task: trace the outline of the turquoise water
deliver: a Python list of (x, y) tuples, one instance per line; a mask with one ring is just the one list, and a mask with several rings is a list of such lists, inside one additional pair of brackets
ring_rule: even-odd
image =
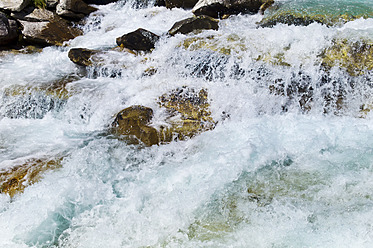
[[(45, 173), (41, 181), (26, 188), (24, 193), (11, 198), (7, 195), (0, 194), (0, 247), (275, 247), (370, 247), (373, 243), (373, 138), (372, 114), (361, 112), (362, 105), (372, 104), (372, 71), (352, 76), (343, 68), (335, 66), (327, 70), (322, 68), (320, 54), (337, 39), (373, 42), (373, 18), (358, 19), (336, 27), (329, 27), (316, 23), (306, 26), (277, 25), (271, 28), (257, 28), (257, 24), (263, 17), (259, 15), (245, 15), (233, 16), (220, 22), (218, 31), (206, 31), (196, 34), (162, 37), (151, 54), (135, 55), (112, 51), (102, 56), (102, 65), (82, 71), (67, 58), (69, 48), (108, 49), (115, 46), (115, 38), (141, 27), (160, 35), (166, 33), (176, 21), (192, 16), (190, 11), (138, 5), (131, 2), (119, 2), (103, 6), (88, 18), (84, 35), (69, 42), (65, 48), (48, 47), (35, 54), (8, 54), (0, 58), (0, 168), (10, 168), (31, 158), (63, 158), (61, 168)], [(154, 126), (162, 124), (162, 112), (155, 101), (159, 96), (183, 85), (198, 89), (207, 88), (213, 118), (218, 121), (216, 128), (190, 139), (159, 146), (145, 147), (130, 145), (107, 134), (107, 129), (119, 111), (129, 106), (139, 104), (153, 108), (155, 113)], [(208, 40), (213, 46), (196, 49), (181, 46), (187, 37)], [(62, 84), (69, 95), (61, 99), (45, 90), (57, 88)], [(27, 88), (31, 94), (6, 94), (14, 86)], [(372, 8), (370, 1), (349, 1), (351, 8), (364, 4), (364, 9)], [(149, 68), (157, 68), (156, 73), (150, 77), (143, 74)], [(229, 53), (220, 52), (229, 47)], [(310, 1), (302, 1), (306, 7)]]

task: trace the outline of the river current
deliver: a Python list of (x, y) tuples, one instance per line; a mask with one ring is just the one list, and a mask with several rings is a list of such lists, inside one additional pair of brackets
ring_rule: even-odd
[[(264, 17), (260, 15), (236, 15), (220, 21), (218, 30), (206, 30), (196, 34), (168, 36), (164, 35), (175, 22), (193, 16), (190, 10), (172, 9), (134, 2), (121, 1), (103, 6), (89, 16), (84, 27), (84, 35), (76, 38), (62, 47), (48, 47), (31, 54), (7, 54), (0, 56), (0, 168), (9, 168), (28, 159), (62, 157), (62, 167), (45, 173), (40, 181), (26, 188), (24, 192), (12, 198), (0, 193), (0, 248), (38, 247), (264, 247), (373, 247), (373, 117), (370, 111), (361, 111), (363, 105), (368, 106), (373, 103), (372, 70), (355, 76), (336, 66), (326, 72), (320, 68), (320, 54), (337, 39), (373, 41), (373, 18), (359, 19), (331, 27), (317, 23), (301, 26), (279, 24), (270, 28), (258, 28), (257, 23)], [(213, 119), (218, 121), (216, 127), (188, 140), (147, 147), (132, 145), (106, 133), (117, 112), (131, 105), (143, 105), (155, 109), (155, 123), (162, 113), (157, 112), (156, 97), (182, 86), (207, 90)], [(162, 36), (151, 53), (136, 55), (109, 49), (116, 46), (115, 38), (141, 27)], [(67, 56), (69, 49), (78, 47), (107, 50), (101, 57), (101, 66), (84, 70), (71, 62)], [(12, 87), (24, 88), (29, 93), (7, 94)], [(351, 5), (364, 4), (373, 10), (372, 1), (350, 1)], [(284, 85), (294, 87), (289, 94), (276, 93)], [(64, 97), (57, 97), (48, 91), (55, 91), (62, 85)], [(200, 46), (198, 40), (207, 40), (207, 47)], [(156, 68), (152, 75), (143, 73)]]

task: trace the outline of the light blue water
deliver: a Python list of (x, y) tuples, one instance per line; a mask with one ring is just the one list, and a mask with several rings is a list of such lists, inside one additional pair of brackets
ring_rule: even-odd
[[(272, 28), (255, 28), (262, 16), (234, 16), (220, 22), (219, 30), (172, 37), (163, 36), (152, 53), (138, 56), (112, 51), (102, 57), (102, 67), (82, 71), (69, 61), (67, 53), (71, 47), (106, 49), (115, 46), (115, 38), (142, 27), (162, 36), (176, 21), (192, 16), (190, 11), (152, 7), (134, 8), (132, 3), (119, 2), (102, 7), (88, 19), (85, 35), (75, 39), (63, 48), (46, 48), (40, 53), (28, 55), (8, 55), (0, 57), (0, 168), (11, 167), (29, 158), (64, 156), (62, 168), (46, 173), (40, 182), (26, 188), (25, 192), (12, 199), (6, 195), (0, 195), (0, 247), (262, 247), (370, 247), (373, 243), (373, 128), (371, 112), (366, 115), (360, 112), (361, 104), (372, 104), (372, 71), (353, 77), (341, 68), (333, 68), (327, 73), (321, 70), (319, 54), (337, 38), (373, 41), (373, 19), (360, 19), (338, 27), (328, 27), (318, 24), (302, 27), (279, 25)], [(107, 128), (121, 109), (136, 104), (152, 107), (155, 112), (154, 126), (160, 123), (162, 114), (156, 102), (158, 96), (183, 85), (208, 91), (213, 119), (218, 121), (216, 128), (191, 139), (158, 146), (140, 148), (106, 135)], [(191, 37), (206, 38), (218, 48), (230, 48), (230, 55), (215, 52), (211, 47), (197, 50), (180, 46), (184, 40)], [(59, 85), (62, 78), (68, 78), (66, 89), (72, 96), (61, 99), (52, 94), (46, 94), (45, 85)], [(294, 88), (298, 94), (274, 95), (270, 87), (280, 84)], [(32, 95), (6, 95), (8, 89), (15, 86), (27, 86)], [(309, 109), (299, 103), (303, 96), (300, 88), (312, 93), (312, 98), (307, 98)], [(157, 68), (154, 76), (143, 76), (147, 68)], [(340, 93), (345, 97), (342, 109), (337, 107)], [(276, 63), (276, 53), (290, 67)]]

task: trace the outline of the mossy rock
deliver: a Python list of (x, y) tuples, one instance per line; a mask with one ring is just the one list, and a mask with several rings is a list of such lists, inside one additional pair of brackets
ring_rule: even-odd
[(144, 145), (149, 146), (168, 143), (176, 139), (183, 140), (191, 138), (200, 133), (214, 128), (216, 123), (212, 119), (207, 96), (207, 91), (203, 89), (198, 91), (184, 87), (174, 90), (160, 97), (158, 103), (161, 108), (166, 109), (167, 115), (165, 121), (166, 125), (157, 126), (151, 122), (153, 118), (153, 109), (139, 105), (135, 105), (127, 108), (118, 113), (112, 125), (114, 134), (119, 135), (123, 135), (130, 139), (133, 137), (142, 142)]
[(248, 50), (245, 44), (244, 38), (234, 34), (224, 37), (218, 35), (203, 37), (194, 37), (188, 38), (183, 41), (178, 46), (191, 51), (196, 51), (200, 49), (205, 49), (225, 55), (231, 55), (231, 54), (244, 52)]
[(56, 158), (52, 159), (48, 158), (42, 158), (40, 159), (30, 159), (19, 165), (13, 167), (9, 169), (0, 170), (0, 193), (8, 194), (10, 197), (14, 197), (15, 195), (23, 192), (26, 187), (35, 183), (42, 179), (42, 174), (47, 171), (62, 167), (61, 163), (64, 158)]
[(127, 108), (118, 113), (112, 125), (116, 134), (129, 136), (133, 136), (144, 143), (146, 146), (150, 146), (154, 145), (159, 144), (159, 136), (158, 132), (154, 127), (150, 127), (149, 124), (153, 117), (153, 109), (139, 105), (135, 105)]
[(78, 76), (68, 76), (54, 81), (41, 84), (36, 86), (32, 85), (14, 85), (3, 89), (0, 93), (0, 107), (3, 103), (3, 113), (5, 117), (18, 119), (21, 118), (42, 119), (48, 112), (56, 113), (62, 109), (66, 103), (69, 97), (81, 91), (81, 89), (72, 87), (68, 89), (67, 84), (70, 82), (77, 80)]
[(73, 48), (69, 50), (68, 55), (69, 59), (74, 63), (81, 66), (88, 66), (92, 65), (92, 56), (98, 53), (100, 51), (81, 48)]
[(265, 16), (259, 24), (262, 27), (272, 27), (279, 23), (290, 25), (297, 25), (306, 26), (312, 23), (320, 23), (329, 26), (333, 26), (341, 24), (360, 18), (373, 18), (373, 5), (367, 1), (367, 4), (352, 2), (347, 0), (333, 1), (302, 0), (301, 0), (296, 1), (288, 1), (284, 3), (277, 3), (266, 12)]
[[(212, 119), (209, 107), (208, 94), (205, 89), (197, 90), (185, 87), (181, 87), (161, 96), (159, 99), (158, 103), (161, 108), (166, 108), (169, 114), (168, 120), (165, 121), (171, 125), (161, 131), (166, 134), (164, 142), (169, 142), (173, 140), (168, 140), (170, 137), (182, 140), (193, 137), (198, 134), (205, 131), (212, 130), (215, 126), (216, 122)], [(180, 118), (175, 120), (174, 116), (179, 116)]]
[(72, 82), (78, 79), (78, 77), (71, 75), (72, 76), (67, 76), (57, 80), (50, 82), (38, 85), (39, 86), (27, 85), (14, 85), (10, 87), (4, 89), (4, 95), (11, 97), (22, 96), (33, 95), (37, 94), (44, 95), (47, 97), (51, 97), (62, 100), (66, 100), (73, 95), (79, 91), (73, 90), (69, 90), (66, 88), (67, 84)]
[(350, 41), (346, 39), (335, 39), (331, 47), (326, 48), (320, 56), (322, 61), (322, 66), (327, 70), (335, 66), (345, 69), (351, 76), (356, 76), (361, 75), (373, 69), (373, 42), (360, 40), (361, 41)]

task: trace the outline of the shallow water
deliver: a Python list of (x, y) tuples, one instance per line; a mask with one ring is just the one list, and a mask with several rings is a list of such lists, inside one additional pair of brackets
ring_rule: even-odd
[[(78, 37), (61, 48), (49, 47), (38, 53), (0, 56), (0, 169), (6, 169), (30, 158), (63, 156), (62, 168), (47, 172), (41, 181), (26, 188), (24, 193), (11, 198), (0, 193), (0, 247), (287, 247), (371, 247), (373, 240), (373, 149), (373, 128), (371, 112), (361, 113), (361, 105), (372, 104), (372, 71), (352, 76), (342, 68), (334, 67), (327, 72), (321, 69), (320, 54), (336, 39), (373, 41), (373, 18), (359, 19), (337, 27), (328, 27), (315, 23), (305, 27), (279, 24), (272, 28), (256, 28), (262, 16), (239, 15), (220, 21), (219, 30), (187, 35), (163, 36), (152, 53), (135, 56), (129, 53), (110, 51), (102, 56), (103, 66), (81, 70), (67, 58), (68, 49), (75, 47), (108, 50), (114, 46), (117, 37), (141, 27), (160, 35), (165, 34), (176, 21), (192, 16), (190, 11), (147, 6), (125, 1), (102, 6), (88, 18), (84, 36)], [(131, 145), (106, 133), (117, 112), (126, 107), (137, 104), (151, 107), (155, 112), (154, 126), (160, 124), (162, 113), (156, 102), (159, 96), (183, 85), (198, 89), (207, 88), (213, 118), (219, 122), (214, 130), (205, 132), (189, 140), (149, 147)], [(156, 74), (149, 76), (143, 73), (150, 68), (156, 68)], [(291, 93), (273, 94), (282, 87), (286, 87)], [(194, 39), (191, 46), (183, 46), (187, 38)], [(199, 40), (207, 40), (207, 46), (200, 48)], [(357, 1), (371, 7), (371, 1)], [(10, 94), (12, 87), (23, 89)], [(343, 95), (343, 105), (338, 101)]]

